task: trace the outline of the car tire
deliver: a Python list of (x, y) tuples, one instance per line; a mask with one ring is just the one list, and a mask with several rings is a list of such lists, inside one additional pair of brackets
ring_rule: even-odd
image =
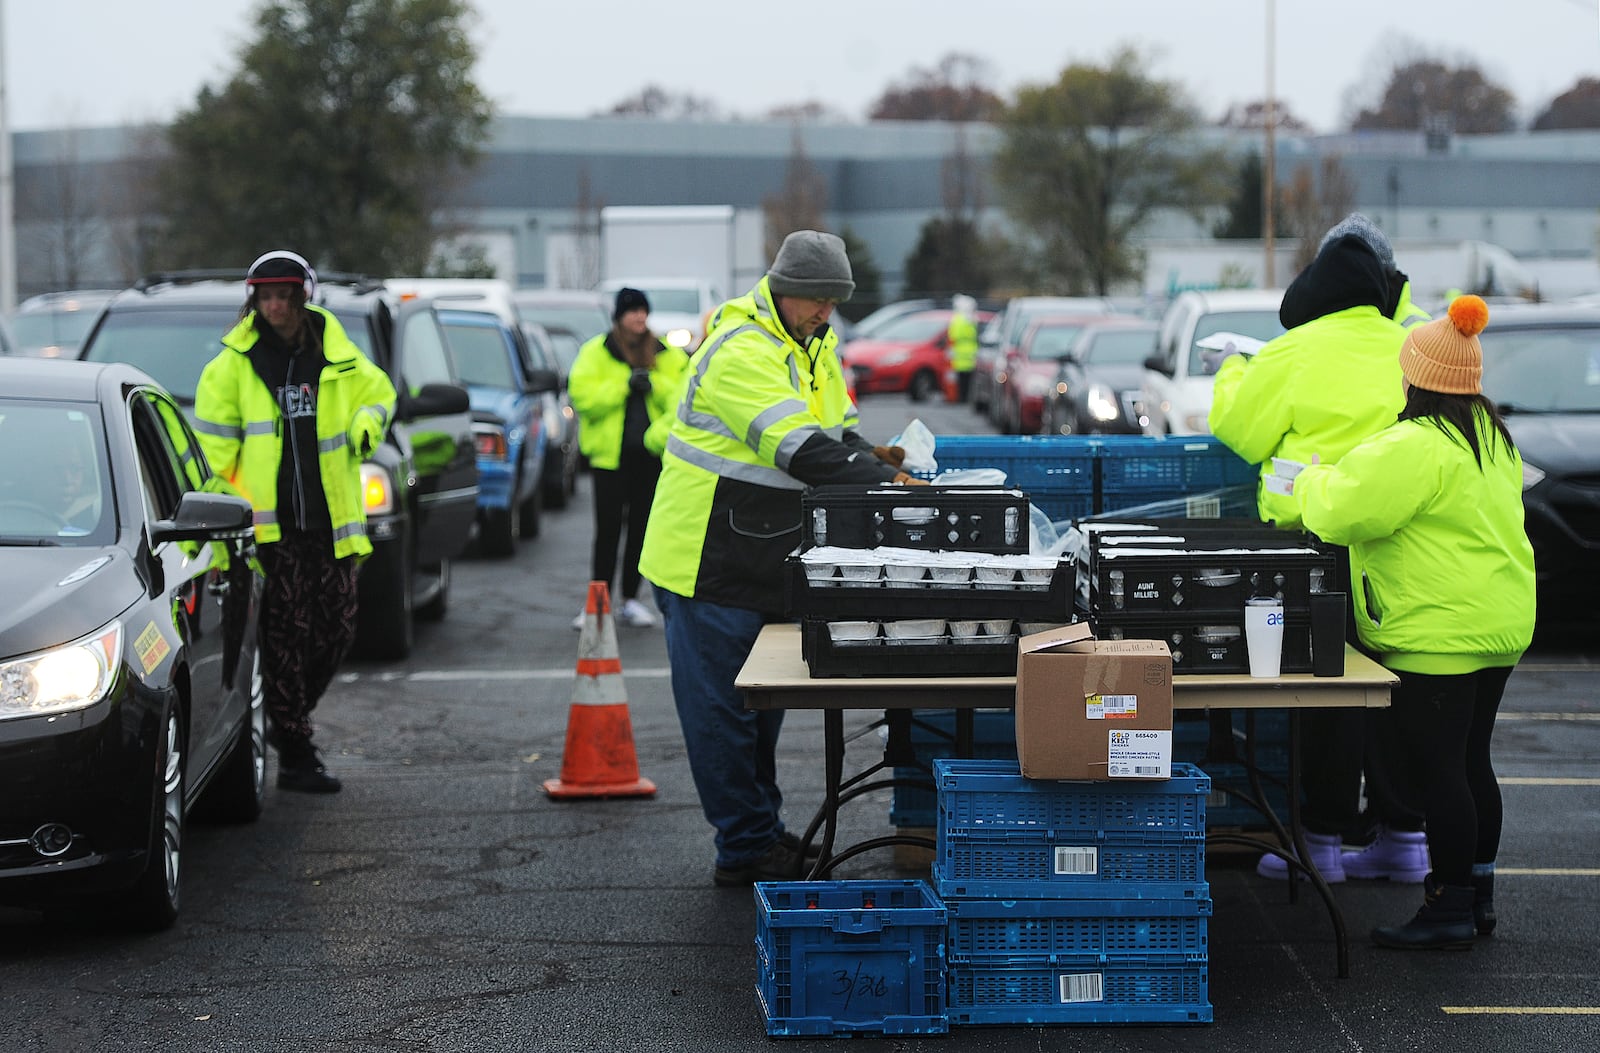
[(516, 540), (521, 532), (520, 507), (514, 503), (506, 509), (490, 509), (483, 511), (480, 523), (479, 550), (485, 556), (496, 558), (509, 558), (515, 554)]
[(544, 497), (542, 484), (519, 506), (518, 538), (531, 539), (539, 537), (542, 527), (542, 512)]
[(256, 821), (263, 811), (266, 780), (266, 737), (267, 723), (259, 649), (252, 656), (247, 717), (230, 751), (205, 793), (203, 804), (205, 817), (226, 822), (242, 823)]
[(446, 559), (435, 566), (434, 573), (437, 586), (428, 600), (415, 608), (416, 617), (431, 622), (440, 622), (446, 617), (449, 607), (449, 598), (452, 576), (452, 564)]
[(185, 826), (184, 799), (184, 737), (179, 710), (172, 708), (166, 714), (156, 753), (155, 806), (152, 813), (152, 827), (146, 868), (129, 891), (124, 906), (124, 917), (130, 926), (145, 931), (160, 931), (171, 927), (178, 915), (181, 904), (181, 863)]
[(357, 632), (353, 652), (360, 657), (381, 660), (400, 660), (408, 657), (414, 644), (411, 538), (407, 535), (382, 555), (375, 553), (366, 566), (381, 558), (380, 573), (363, 573), (358, 598)]
[(914, 374), (908, 386), (908, 399), (913, 402), (925, 402), (938, 388), (938, 377), (930, 371), (921, 370)]

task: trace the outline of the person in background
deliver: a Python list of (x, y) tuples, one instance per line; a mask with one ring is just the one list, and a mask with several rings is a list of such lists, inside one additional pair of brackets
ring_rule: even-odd
[[(1406, 334), (1396, 312), (1411, 314), (1406, 276), (1397, 270), (1389, 241), (1367, 217), (1355, 212), (1327, 231), (1315, 258), (1287, 287), (1278, 314), (1287, 332), (1266, 344), (1255, 356), (1227, 355), (1216, 373), (1209, 423), (1213, 434), (1247, 461), (1263, 465), (1257, 507), (1261, 519), (1289, 531), (1303, 528), (1299, 507), (1291, 496), (1268, 491), (1264, 481), (1274, 457), (1304, 462), (1314, 453), (1327, 465), (1392, 423), (1403, 405), (1397, 354)], [(1368, 718), (1355, 711), (1325, 710), (1305, 714), (1300, 761), (1306, 802), (1303, 817), (1310, 862), (1331, 883), (1350, 876), (1418, 883), (1429, 869), (1420, 812), (1400, 799), (1389, 772), (1394, 740), (1387, 716)], [(1343, 837), (1358, 824), (1364, 755), (1369, 799), (1381, 823), (1374, 841), (1360, 852), (1343, 853)], [(1285, 879), (1290, 869), (1282, 856), (1268, 852), (1256, 868), (1263, 877)], [(1332, 590), (1350, 594), (1348, 556), (1340, 551), (1339, 581)], [(1353, 617), (1347, 635), (1356, 642)]]
[(1482, 351), (1477, 335), (1488, 322), (1488, 307), (1475, 295), (1453, 300), (1446, 318), (1409, 330), (1399, 357), (1405, 400), (1398, 421), (1348, 452), (1335, 464), (1311, 464), (1294, 479), (1291, 494), (1308, 529), (1349, 549), (1353, 579), (1362, 584), (1354, 609), (1361, 640), (1400, 680), (1390, 699), (1404, 763), (1399, 769), (1423, 808), (1433, 869), (1426, 877), (1424, 904), (1409, 923), (1373, 929), (1373, 942), (1389, 948), (1470, 948), (1474, 937), (1495, 930), (1492, 884), (1504, 813), (1490, 750), (1496, 715), (1509, 675), (1532, 640), (1536, 614), (1535, 558), (1524, 528), (1522, 460), (1493, 402), (1481, 394)]
[(260, 615), (260, 648), (265, 704), (271, 723), (267, 738), (279, 754), (278, 787), (291, 791), (337, 793), (342, 782), (325, 769), (313, 740), (312, 713), (356, 636), (357, 562), (373, 550), (367, 535), (359, 467), (381, 442), (394, 415), (396, 395), (387, 375), (361, 353), (332, 314), (311, 303), (317, 279), (310, 265), (296, 253), (280, 250), (259, 256), (246, 273), (247, 299), (237, 325), (222, 337), (223, 350), (203, 369), (194, 399), (195, 430), (210, 466), (254, 505), (258, 558), (266, 580)]
[(916, 481), (878, 457), (851, 428), (855, 415), (828, 322), (835, 305), (849, 298), (855, 285), (842, 239), (832, 234), (804, 229), (787, 235), (768, 272), (749, 293), (720, 307), (711, 333), (695, 354), (665, 446), (661, 484), (645, 537), (641, 568), (663, 613), (674, 697), (692, 774), (705, 816), (716, 832), (715, 885), (737, 886), (796, 877), (802, 859), (800, 842), (783, 826), (775, 757), (783, 712), (747, 710), (734, 682), (763, 625), (784, 619), (783, 559), (801, 543), (801, 490), (808, 485)]
[[(669, 416), (688, 361), (684, 352), (662, 341), (648, 329), (649, 302), (643, 291), (624, 287), (616, 293), (612, 329), (587, 341), (580, 349), (569, 373), (569, 397), (580, 419), (579, 444), (590, 465), (594, 491), (595, 536), (591, 559), (591, 580), (604, 581), (610, 591), (617, 584), (618, 548), (626, 523), (626, 540), (621, 570), (622, 601), (616, 619), (623, 625), (646, 627), (657, 625), (656, 615), (638, 598), (641, 582), (639, 563), (645, 531), (661, 470), (660, 453), (649, 448), (645, 438), (653, 422)], [(572, 628), (581, 630), (584, 616), (580, 611)]]
[(958, 387), (957, 400), (963, 404), (969, 401), (972, 372), (975, 366), (978, 347), (978, 334), (976, 324), (976, 301), (970, 296), (958, 295), (952, 298), (953, 313), (948, 324), (947, 337), (951, 366), (956, 376)]

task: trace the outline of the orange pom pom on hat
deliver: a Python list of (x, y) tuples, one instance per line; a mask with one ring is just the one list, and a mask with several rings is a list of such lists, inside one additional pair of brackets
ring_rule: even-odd
[(1488, 306), (1481, 298), (1473, 295), (1462, 295), (1451, 301), (1447, 317), (1408, 329), (1399, 357), (1402, 374), (1411, 386), (1438, 393), (1470, 395), (1481, 393), (1482, 351), (1478, 336), (1488, 322)]

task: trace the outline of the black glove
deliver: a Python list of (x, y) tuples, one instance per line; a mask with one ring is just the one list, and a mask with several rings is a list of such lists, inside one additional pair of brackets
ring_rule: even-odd
[(633, 393), (648, 394), (651, 389), (651, 380), (649, 371), (641, 369), (635, 369), (632, 373), (629, 380), (629, 390)]

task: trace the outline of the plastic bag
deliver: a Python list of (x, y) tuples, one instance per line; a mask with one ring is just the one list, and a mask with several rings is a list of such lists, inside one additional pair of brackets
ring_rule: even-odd
[(1003, 486), (1007, 484), (1007, 476), (1003, 470), (995, 468), (962, 468), (948, 470), (937, 474), (931, 480), (932, 485), (949, 486)]
[(924, 423), (917, 419), (910, 422), (900, 434), (889, 440), (888, 445), (901, 447), (905, 452), (905, 457), (901, 468), (908, 472), (936, 472), (939, 468), (934, 454), (936, 442), (934, 434)]

